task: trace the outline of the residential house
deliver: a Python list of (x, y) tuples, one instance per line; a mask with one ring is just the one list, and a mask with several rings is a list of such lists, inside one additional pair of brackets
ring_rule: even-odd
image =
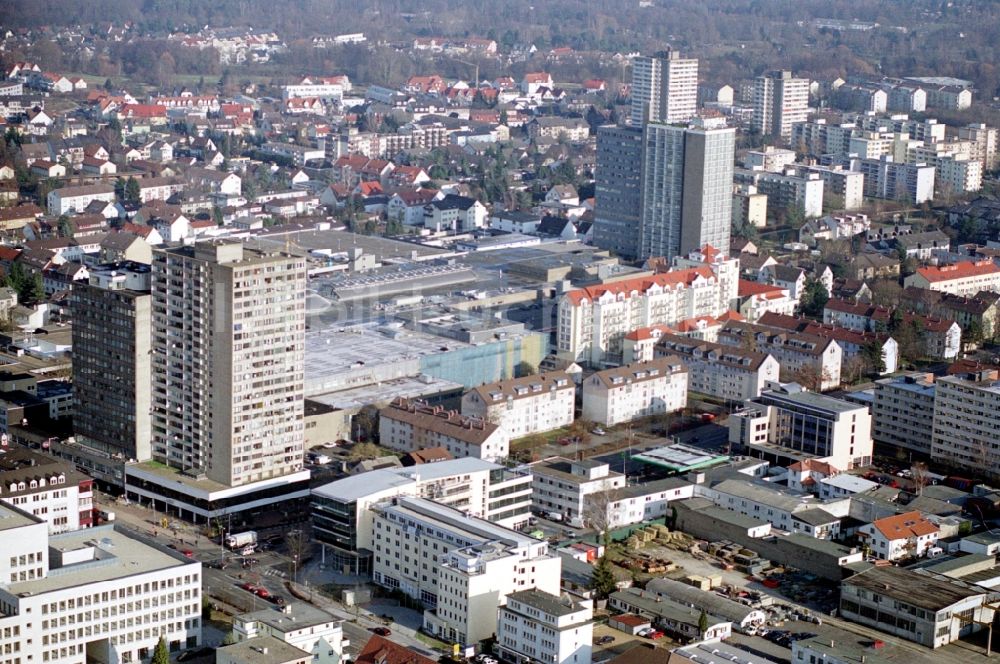
[(428, 448), (443, 448), (453, 457), (472, 457), (494, 461), (505, 459), (509, 451), (509, 438), (502, 427), (482, 419), (462, 416), (458, 412), (420, 402), (399, 398), (379, 411), (379, 428), (381, 445), (390, 449), (407, 452)]
[(438, 232), (458, 232), (474, 230), (485, 227), (488, 210), (476, 199), (458, 195), (448, 194), (442, 198), (432, 201), (424, 207), (424, 215), (423, 224), (425, 228)]
[(506, 605), (500, 607), (496, 638), (496, 646), (502, 661), (520, 664), (541, 661), (556, 664), (573, 664), (590, 662), (592, 657), (593, 621), (593, 608), (591, 600), (575, 601), (535, 589), (517, 591), (507, 596)]
[(657, 357), (662, 355), (679, 357), (688, 369), (688, 390), (732, 402), (740, 402), (759, 396), (767, 383), (778, 380), (780, 367), (778, 360), (770, 354), (705, 341), (701, 341), (668, 333), (663, 333), (656, 336), (654, 352)]
[(1000, 266), (991, 260), (980, 260), (976, 261), (963, 261), (948, 265), (938, 266), (927, 266), (918, 268), (915, 273), (904, 279), (904, 285), (944, 292), (961, 296), (972, 296), (981, 291), (1000, 293)]
[(858, 528), (858, 533), (867, 545), (872, 555), (880, 559), (894, 561), (906, 558), (924, 557), (936, 544), (940, 530), (938, 526), (930, 521), (920, 511), (912, 511), (879, 519)]

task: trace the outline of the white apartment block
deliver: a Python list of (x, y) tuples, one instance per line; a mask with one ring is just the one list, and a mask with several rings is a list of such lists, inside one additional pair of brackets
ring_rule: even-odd
[(864, 206), (864, 177), (862, 173), (846, 169), (839, 166), (830, 166), (808, 165), (808, 166), (795, 166), (795, 172), (799, 174), (813, 174), (818, 175), (825, 185), (825, 195), (833, 194), (842, 198), (842, 209), (848, 211), (858, 209)]
[(934, 195), (936, 168), (925, 164), (916, 164), (898, 163), (889, 156), (884, 156), (878, 159), (861, 159), (856, 161), (857, 168), (864, 176), (865, 196), (889, 200), (897, 200), (917, 204), (933, 200)]
[(786, 140), (791, 137), (793, 124), (806, 120), (809, 112), (809, 79), (793, 78), (791, 71), (775, 71), (755, 79), (753, 94), (753, 110), (752, 127), (763, 135), (779, 136)]
[[(557, 513), (566, 521), (575, 527), (588, 527), (591, 521), (606, 520), (606, 515), (601, 513), (606, 507), (612, 514), (611, 505), (618, 498), (618, 492), (626, 486), (625, 475), (611, 470), (609, 464), (591, 460), (572, 461), (561, 457), (552, 457), (530, 465), (533, 479), (533, 509), (545, 513)], [(599, 514), (591, 513), (596, 509)]]
[(555, 664), (590, 664), (592, 655), (593, 623), (593, 609), (591, 600), (578, 601), (532, 589), (508, 594), (506, 605), (500, 609), (498, 623), (497, 646), (501, 661), (517, 664), (530, 664), (534, 662), (551, 662)]
[(984, 124), (973, 124), (958, 128), (958, 139), (972, 142), (972, 157), (978, 161), (982, 162), (984, 170), (988, 171), (995, 170), (998, 164), (998, 129)]
[(487, 384), (470, 390), (462, 397), (461, 412), (463, 416), (477, 418), (498, 425), (513, 439), (566, 426), (574, 422), (576, 389), (574, 382), (565, 372), (557, 371)]
[(204, 472), (210, 480), (233, 487), (293, 474), (303, 469), (304, 413), (305, 258), (282, 252), (267, 253), (243, 247), (239, 242), (215, 242), (155, 251), (152, 282), (153, 304), (153, 458), (179, 470)]
[(480, 418), (464, 417), (457, 412), (438, 406), (429, 406), (425, 403), (398, 398), (380, 411), (379, 420), (380, 445), (390, 449), (405, 452), (434, 447), (444, 448), (454, 457), (472, 457), (494, 461), (507, 458), (509, 450), (509, 439), (503, 427)]
[(495, 634), (497, 629), (497, 611), (511, 592), (537, 588), (553, 594), (560, 593), (561, 557), (549, 553), (547, 543), (425, 499), (410, 497), (400, 497), (374, 506), (374, 582), (386, 588), (397, 589), (418, 600), (425, 606), (424, 627), (431, 634), (450, 643), (473, 643)]
[(344, 92), (344, 85), (340, 82), (327, 82), (321, 81), (317, 82), (313, 82), (309, 79), (305, 79), (298, 84), (288, 85), (282, 86), (282, 96), (283, 100), (298, 98), (316, 98), (324, 100), (341, 100)]
[(340, 664), (343, 657), (343, 630), (341, 621), (326, 611), (303, 602), (291, 602), (278, 611), (271, 608), (234, 616), (233, 621), (233, 634), (239, 643), (262, 637), (274, 638), (309, 654), (310, 661), (319, 664)]
[(49, 192), (46, 199), (49, 215), (60, 215), (83, 211), (94, 200), (110, 203), (115, 203), (116, 197), (113, 186), (102, 184), (74, 187), (65, 187)]
[(655, 350), (656, 355), (677, 356), (681, 358), (688, 370), (688, 390), (726, 400), (740, 402), (759, 396), (768, 382), (778, 381), (781, 364), (770, 354), (715, 343), (699, 341), (675, 335), (664, 334), (660, 338)]
[(744, 168), (751, 170), (760, 170), (775, 173), (784, 173), (787, 168), (795, 163), (797, 156), (796, 151), (772, 146), (766, 146), (761, 150), (749, 150), (744, 158)]
[(934, 409), (934, 423), (931, 444), (931, 456), (936, 460), (995, 478), (1000, 476), (1000, 450), (996, 447), (997, 433), (1000, 428), (1000, 374), (994, 370), (974, 373), (940, 377), (935, 382)]
[(916, 272), (904, 279), (904, 287), (911, 286), (973, 298), (979, 291), (986, 291), (1000, 293), (1000, 267), (991, 260), (981, 260), (979, 261), (963, 261), (948, 265), (919, 267)]
[(983, 178), (983, 167), (982, 162), (965, 156), (940, 156), (935, 162), (936, 172), (936, 185), (939, 192), (945, 194), (958, 194), (982, 190)]
[(37, 662), (83, 664), (95, 661), (135, 663), (148, 659), (162, 636), (172, 652), (198, 645), (201, 639), (201, 563), (175, 551), (133, 537), (109, 525), (86, 530), (49, 535), (44, 521), (14, 508), (0, 505), (0, 534), (5, 542), (0, 561), (0, 663), (6, 664)]
[(794, 167), (782, 172), (771, 172), (760, 170), (735, 169), (734, 178), (738, 184), (755, 186), (759, 192), (767, 195), (770, 209), (782, 209), (795, 206), (801, 208), (805, 216), (811, 218), (821, 216), (823, 212), (823, 205), (825, 181), (818, 172), (805, 172), (799, 175)]
[(813, 459), (826, 462), (839, 469), (850, 469), (870, 465), (872, 457), (871, 416), (866, 406), (803, 390), (799, 385), (776, 385), (762, 393), (760, 397), (747, 401), (745, 409), (733, 414), (729, 421), (729, 442), (753, 456), (772, 459), (780, 463)]
[(518, 529), (528, 524), (531, 514), (533, 487), (531, 474), (522, 470), (506, 469), (502, 466), (475, 458), (468, 457), (403, 468), (381, 469), (358, 474), (317, 487), (312, 492), (313, 534), (321, 546), (321, 560), (339, 569), (347, 568), (356, 574), (370, 574), (373, 545), (373, 518), (370, 506), (395, 496), (418, 496), (454, 508), (467, 515), (482, 518), (507, 528)]
[(792, 380), (803, 382), (813, 382), (820, 392), (840, 387), (843, 356), (843, 350), (835, 340), (807, 334), (781, 331), (758, 325), (730, 320), (719, 333), (718, 342), (723, 345), (738, 348), (750, 348), (757, 352), (771, 355), (778, 363), (782, 372)]
[(678, 356), (664, 357), (598, 372), (587, 378), (582, 385), (582, 417), (607, 426), (611, 426), (643, 417), (680, 411), (687, 405), (688, 378), (687, 370)]
[(929, 457), (932, 451), (932, 443), (936, 388), (933, 374), (909, 374), (875, 381), (874, 399), (872, 405), (873, 439), (876, 444), (911, 451)]
[(666, 51), (650, 57), (640, 56), (633, 59), (631, 99), (631, 126), (641, 127), (648, 123), (675, 123), (688, 121), (697, 114), (698, 60), (691, 58), (681, 58), (677, 51)]
[(660, 325), (672, 325), (684, 320), (708, 316), (716, 318), (728, 311), (737, 296), (739, 280), (739, 260), (729, 259), (709, 246), (685, 259), (675, 259), (675, 268), (668, 272), (607, 283), (569, 291), (561, 297), (558, 305), (557, 350), (561, 357), (594, 365), (620, 365), (623, 356), (625, 335), (639, 328)]
[(0, 456), (0, 502), (19, 508), (47, 522), (50, 534), (90, 527), (93, 523), (93, 500), (92, 479), (78, 472), (72, 464), (49, 455), (22, 448), (15, 448)]

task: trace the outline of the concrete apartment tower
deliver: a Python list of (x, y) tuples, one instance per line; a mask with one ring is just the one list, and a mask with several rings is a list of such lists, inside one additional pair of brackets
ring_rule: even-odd
[(671, 259), (676, 256), (684, 256), (709, 244), (728, 256), (731, 230), (732, 191), (735, 149), (735, 129), (723, 125), (713, 126), (698, 122), (688, 127), (664, 124), (646, 124), (642, 173), (642, 209), (639, 239), (639, 258), (661, 256)]
[(306, 259), (286, 252), (254, 250), (232, 241), (214, 241), (183, 247), (154, 250), (152, 272), (152, 458), (172, 468), (234, 488), (295, 473), (303, 468), (304, 438), (303, 408)]
[[(74, 434), (78, 442), (96, 451), (99, 457), (144, 461), (150, 459), (151, 417), (151, 321), (150, 266), (139, 262), (92, 268), (88, 283), (75, 283), (72, 291), (73, 335)], [(102, 480), (112, 478), (98, 475)]]
[(786, 70), (770, 72), (755, 79), (753, 97), (753, 110), (752, 127), (763, 135), (778, 136), (785, 140), (791, 139), (793, 123), (807, 120), (809, 108), (809, 79), (792, 77), (792, 72)]
[(668, 50), (651, 55), (634, 58), (631, 93), (631, 125), (636, 128), (652, 122), (667, 123), (685, 122), (697, 115), (698, 73), (698, 60), (693, 58), (681, 58), (679, 52)]

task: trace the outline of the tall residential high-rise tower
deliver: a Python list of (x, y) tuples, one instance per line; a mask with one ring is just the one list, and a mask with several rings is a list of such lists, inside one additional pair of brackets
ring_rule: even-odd
[[(73, 327), (74, 433), (78, 442), (109, 458), (144, 461), (150, 459), (151, 324), (150, 265), (137, 263), (125, 263), (91, 268), (88, 283), (76, 283), (72, 289)], [(100, 479), (112, 481), (112, 476), (96, 474)], [(90, 471), (101, 470), (100, 465), (91, 463)]]
[(808, 115), (809, 93), (809, 79), (792, 77), (792, 72), (786, 70), (770, 72), (755, 79), (754, 90), (752, 127), (764, 135), (779, 136), (787, 141), (791, 137), (793, 123), (806, 121)]
[(697, 114), (698, 70), (698, 60), (693, 58), (681, 58), (679, 52), (669, 50), (650, 56), (641, 56), (634, 59), (631, 92), (631, 125), (638, 128), (649, 122), (671, 123), (687, 121)]
[(594, 242), (597, 246), (614, 251), (618, 255), (628, 258), (637, 258), (639, 253), (639, 232), (642, 214), (642, 173), (643, 131), (642, 127), (626, 127), (610, 125), (598, 128), (596, 155), (598, 168), (595, 173), (595, 204)]
[(642, 171), (642, 209), (639, 240), (639, 258), (660, 256), (670, 259), (679, 255), (683, 256), (708, 244), (725, 254), (729, 254), (735, 145), (735, 128), (708, 125), (700, 122), (687, 127), (663, 124), (649, 124), (645, 126)]
[(227, 487), (237, 487), (290, 475), (303, 469), (304, 439), (304, 353), (306, 268), (304, 258), (280, 251), (265, 252), (244, 247), (240, 242), (220, 241), (154, 251), (152, 285), (152, 458), (185, 474), (204, 477)]

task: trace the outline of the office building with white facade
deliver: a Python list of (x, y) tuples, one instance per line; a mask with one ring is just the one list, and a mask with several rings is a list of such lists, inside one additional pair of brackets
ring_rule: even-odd
[(48, 535), (46, 522), (18, 509), (0, 504), (0, 535), (5, 543), (0, 560), (0, 662), (11, 664), (31, 662), (57, 662), (61, 664), (85, 664), (93, 661), (135, 663), (148, 659), (162, 636), (172, 652), (201, 643), (202, 590), (201, 563), (178, 552), (109, 526)]
[(516, 591), (508, 596), (506, 604), (500, 609), (497, 633), (497, 648), (502, 661), (517, 664), (529, 664), (535, 662), (551, 662), (555, 664), (590, 664), (592, 654), (593, 624), (593, 609), (591, 600), (578, 601), (566, 596), (553, 595), (537, 589)]
[(392, 590), (400, 590), (425, 605), (424, 628), (433, 635), (450, 643), (471, 644), (495, 634), (497, 629), (497, 609), (505, 603), (507, 595), (515, 591), (536, 588), (554, 594), (559, 593), (561, 558), (548, 552), (548, 543), (425, 499), (412, 497), (399, 497), (373, 505), (373, 576), (375, 583)]
[(582, 385), (582, 417), (607, 426), (611, 426), (643, 417), (676, 412), (687, 406), (688, 372), (679, 357), (664, 357), (598, 372), (587, 378)]
[(574, 421), (576, 387), (569, 375), (561, 370), (488, 384), (470, 390), (462, 397), (461, 412), (463, 416), (476, 418), (498, 425), (513, 439), (536, 433), (541, 433), (569, 425)]
[(319, 544), (322, 562), (347, 573), (371, 574), (373, 531), (371, 505), (396, 496), (418, 496), (457, 509), (468, 515), (485, 519), (507, 528), (518, 529), (528, 524), (531, 514), (533, 487), (531, 474), (525, 469), (511, 469), (479, 459), (469, 457), (404, 468), (379, 469), (344, 478), (313, 489), (312, 494), (313, 535)]
[(609, 526), (619, 525), (612, 504), (616, 502), (620, 492), (626, 485), (625, 475), (611, 470), (609, 464), (594, 460), (583, 460), (575, 461), (560, 457), (554, 457), (531, 464), (533, 488), (532, 504), (535, 510), (565, 521), (576, 527), (589, 527), (591, 522), (608, 521)]
[(760, 397), (748, 401), (744, 409), (732, 415), (729, 421), (729, 442), (752, 456), (771, 459), (782, 465), (811, 458), (827, 462), (839, 469), (851, 469), (869, 465), (872, 459), (871, 414), (866, 406), (807, 391), (795, 383), (778, 385), (762, 392)]

